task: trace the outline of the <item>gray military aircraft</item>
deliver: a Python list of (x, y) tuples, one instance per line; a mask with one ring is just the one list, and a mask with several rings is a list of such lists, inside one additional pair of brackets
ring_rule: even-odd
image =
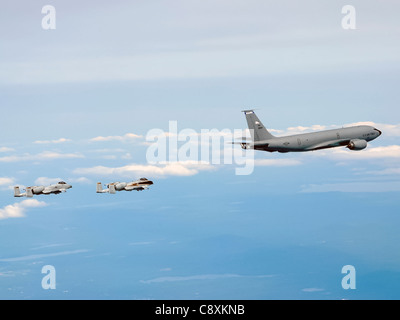
[(61, 181), (57, 183), (58, 184), (47, 186), (34, 186), (26, 187), (25, 192), (26, 190), (25, 194), (20, 192), (20, 187), (15, 185), (14, 190), (14, 197), (27, 197), (31, 198), (35, 195), (39, 195), (58, 194), (64, 192), (68, 189), (72, 188), (72, 186), (63, 181)]
[(344, 146), (352, 150), (361, 150), (367, 148), (367, 142), (374, 140), (382, 134), (381, 131), (371, 126), (362, 125), (336, 129), (279, 137), (274, 136), (266, 129), (253, 110), (243, 110), (251, 133), (252, 142), (233, 142), (240, 144), (243, 149), (251, 149), (272, 152), (279, 152), (283, 153), (290, 152), (297, 152), (312, 151), (322, 149)]
[(149, 186), (153, 184), (153, 182), (145, 178), (141, 178), (138, 180), (127, 183), (128, 182), (116, 182), (110, 183), (107, 185), (107, 189), (103, 189), (102, 186), (101, 182), (97, 182), (96, 192), (99, 193), (106, 193), (115, 194), (117, 190), (118, 191), (140, 191), (145, 190), (149, 188)]

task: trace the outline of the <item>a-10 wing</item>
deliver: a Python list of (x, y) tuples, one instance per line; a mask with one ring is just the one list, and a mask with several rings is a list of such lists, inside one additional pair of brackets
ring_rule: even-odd
[(125, 190), (128, 191), (132, 191), (137, 190), (135, 191), (140, 191), (148, 189), (148, 186), (144, 185), (142, 186), (129, 186), (125, 187)]

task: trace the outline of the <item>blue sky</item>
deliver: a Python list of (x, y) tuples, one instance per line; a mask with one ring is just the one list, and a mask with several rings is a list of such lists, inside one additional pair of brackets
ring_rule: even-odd
[[(3, 3), (0, 12), (1, 41), (0, 62), (0, 126), (2, 133), (0, 140), (0, 299), (398, 299), (400, 270), (399, 242), (400, 134), (398, 84), (400, 62), (398, 4), (394, 1), (352, 1), (356, 11), (356, 30), (343, 30), (341, 23), (343, 2), (337, 2), (253, 1), (180, 1), (112, 2), (10, 1)], [(262, 121), (276, 136), (369, 122), (384, 133), (361, 152), (339, 149), (297, 154), (255, 153), (255, 169), (251, 175), (235, 175), (235, 164), (149, 163), (145, 156), (149, 146), (146, 136), (151, 129), (169, 130), (169, 121), (177, 121), (178, 131), (188, 128), (198, 132), (204, 129), (246, 129), (246, 122), (241, 110), (253, 107)], [(63, 195), (36, 197), (32, 200), (14, 198), (12, 186), (53, 183), (60, 180), (69, 181), (74, 187)], [(96, 182), (129, 181), (144, 176), (156, 182), (148, 191), (113, 194), (95, 194)], [(44, 290), (41, 285), (43, 265), (53, 265), (56, 269), (57, 290)], [(343, 290), (341, 268), (353, 264), (357, 273), (357, 289)], [(47, 3), (56, 8), (56, 30), (43, 30), (41, 9)]]

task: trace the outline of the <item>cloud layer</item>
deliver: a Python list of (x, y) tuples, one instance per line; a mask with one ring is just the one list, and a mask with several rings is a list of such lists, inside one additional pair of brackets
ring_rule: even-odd
[(26, 199), (21, 202), (8, 205), (3, 208), (0, 209), (0, 219), (16, 218), (23, 217), (25, 216), (25, 212), (30, 208), (34, 208), (43, 207), (47, 205), (45, 202), (36, 200), (37, 199)]
[(37, 144), (57, 144), (62, 143), (69, 142), (72, 140), (65, 138), (59, 138), (61, 139), (53, 140), (38, 140), (33, 143)]
[(128, 133), (122, 136), (100, 136), (90, 139), (90, 141), (95, 142), (117, 141), (128, 141), (140, 138), (142, 138), (142, 136), (131, 133)]
[(389, 145), (391, 146), (372, 147), (368, 147), (364, 150), (358, 151), (352, 151), (345, 148), (337, 148), (316, 153), (315, 154), (321, 157), (329, 157), (335, 160), (349, 160), (370, 159), (374, 160), (385, 159), (391, 159), (395, 160), (400, 159), (400, 145)]
[(51, 160), (60, 159), (72, 159), (81, 158), (85, 157), (82, 154), (78, 153), (63, 153), (52, 151), (46, 151), (36, 154), (31, 154), (27, 153), (20, 155), (15, 155), (0, 157), (0, 162), (10, 162), (31, 161)]
[(93, 175), (103, 177), (121, 177), (144, 176), (148, 175), (152, 177), (179, 176), (191, 176), (196, 174), (202, 170), (212, 170), (215, 168), (209, 164), (203, 163), (205, 164), (190, 162), (173, 162), (175, 163), (170, 163), (160, 166), (152, 165), (134, 164), (118, 167), (114, 167), (98, 166), (86, 168), (79, 168), (74, 170), (73, 173), (79, 175)]
[(328, 184), (314, 184), (306, 185), (302, 186), (301, 192), (306, 193), (312, 193), (335, 192), (344, 192), (348, 193), (359, 192), (365, 193), (396, 192), (400, 192), (400, 181), (376, 181), (372, 182), (368, 181), (359, 181), (357, 182), (348, 182)]

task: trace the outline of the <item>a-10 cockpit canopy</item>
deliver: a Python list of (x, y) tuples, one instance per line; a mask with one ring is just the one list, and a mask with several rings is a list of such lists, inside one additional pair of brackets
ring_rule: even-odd
[(58, 184), (65, 184), (67, 183), (63, 181), (59, 181), (61, 182), (58, 182)]
[(151, 185), (154, 183), (146, 178), (140, 178), (138, 182), (136, 183), (139, 185)]

